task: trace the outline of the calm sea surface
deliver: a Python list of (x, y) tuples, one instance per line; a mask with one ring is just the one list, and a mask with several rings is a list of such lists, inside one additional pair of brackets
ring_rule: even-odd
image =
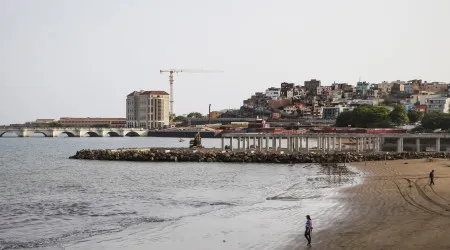
[[(79, 149), (169, 146), (187, 146), (188, 140), (182, 143), (176, 138), (85, 137), (79, 138), (60, 137), (56, 138), (35, 137), (31, 138), (0, 137), (0, 249), (34, 248), (47, 249), (247, 249), (284, 249), (305, 243), (303, 236), (305, 214), (310, 214), (314, 220), (315, 232), (319, 232), (339, 220), (339, 214), (346, 211), (345, 204), (339, 203), (338, 194), (339, 189), (357, 182), (354, 176), (343, 176), (329, 173), (316, 165), (233, 164), (219, 163), (166, 163), (87, 161), (67, 159)], [(207, 147), (220, 147), (220, 140), (202, 139)]]

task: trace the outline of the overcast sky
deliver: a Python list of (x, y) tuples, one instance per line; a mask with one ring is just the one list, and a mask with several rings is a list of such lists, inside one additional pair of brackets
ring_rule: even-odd
[(210, 103), (213, 110), (238, 107), (253, 93), (279, 84), (284, 81), (300, 84), (313, 77), (328, 86), (334, 81), (355, 84), (358, 79), (374, 82), (420, 78), (429, 81), (450, 82), (450, 0), (319, 0), (313, 1), (289, 0), (159, 0), (0, 0), (0, 124), (18, 123), (42, 118), (77, 117), (125, 117), (125, 95), (135, 90), (169, 90), (168, 76), (159, 74), (160, 69), (174, 68), (223, 70), (223, 73), (180, 73), (175, 78), (175, 114), (181, 114), (193, 111), (206, 113)]

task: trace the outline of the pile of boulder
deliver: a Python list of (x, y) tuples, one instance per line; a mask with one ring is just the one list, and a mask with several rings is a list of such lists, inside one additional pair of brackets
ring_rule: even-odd
[(251, 151), (235, 151), (211, 149), (197, 149), (199, 150), (185, 149), (150, 148), (146, 149), (90, 150), (81, 150), (69, 158), (74, 159), (97, 160), (122, 161), (142, 161), (165, 162), (244, 162), (267, 163), (336, 163), (386, 160), (409, 159), (446, 158), (450, 158), (450, 153), (440, 152), (435, 152), (431, 153), (421, 152), (385, 153), (379, 153), (365, 154), (353, 152), (319, 153), (314, 152), (304, 153), (299, 152)]

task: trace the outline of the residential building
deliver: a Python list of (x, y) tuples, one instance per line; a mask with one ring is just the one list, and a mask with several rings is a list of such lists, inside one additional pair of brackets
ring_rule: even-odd
[(411, 110), (416, 111), (418, 111), (426, 113), (427, 109), (427, 105), (415, 105), (417, 106), (413, 106), (411, 109)]
[(389, 83), (385, 81), (377, 85), (377, 87), (379, 91), (379, 95), (383, 96), (388, 95), (392, 94), (391, 93), (391, 91), (393, 84), (394, 83)]
[(427, 101), (427, 113), (434, 112), (432, 111), (437, 111), (445, 113), (449, 113), (450, 99), (450, 98), (446, 97), (439, 97), (435, 98), (429, 99)]
[(316, 95), (323, 95), (328, 96), (331, 89), (331, 86), (318, 86), (316, 89), (316, 93), (317, 91)]
[(392, 82), (392, 84), (391, 93), (394, 94), (398, 94), (405, 93), (405, 84), (407, 84), (403, 81), (398, 80), (394, 82)]
[(417, 98), (415, 98), (410, 102), (415, 103), (419, 102), (417, 103), (420, 105), (426, 105), (428, 100), (428, 99), (432, 99), (434, 98), (441, 97), (438, 95), (414, 95), (412, 96)]
[(316, 95), (317, 91), (317, 88), (321, 86), (321, 82), (320, 80), (312, 79), (309, 81), (305, 81), (304, 84), (306, 90), (313, 95)]
[(278, 99), (280, 96), (281, 89), (279, 88), (272, 87), (270, 88), (265, 91), (265, 95), (270, 98), (274, 100)]
[(272, 99), (261, 92), (257, 92), (248, 99), (243, 101), (244, 106), (251, 106), (254, 108), (264, 107), (268, 107), (268, 101)]
[(287, 105), (289, 106), (285, 106), (283, 109), (283, 111), (289, 114), (293, 115), (297, 113), (297, 109), (296, 105)]
[(64, 117), (59, 118), (59, 122), (62, 126), (67, 127), (99, 127), (125, 127), (126, 125), (126, 118), (89, 118), (91, 117), (84, 118)]
[(332, 119), (336, 119), (343, 110), (342, 106), (335, 106), (333, 107), (322, 107), (322, 115), (323, 119), (331, 120)]
[(404, 92), (408, 94), (414, 94), (414, 89), (412, 84), (408, 83), (404, 85)]
[(429, 92), (433, 92), (437, 94), (447, 94), (448, 92), (448, 84), (440, 82), (433, 82), (431, 83), (424, 83), (422, 86), (422, 90)]
[(54, 119), (36, 119), (35, 123), (38, 124), (44, 124), (56, 122), (56, 120)]
[(169, 94), (164, 91), (142, 91), (135, 91), (127, 95), (126, 104), (126, 112), (127, 118), (126, 127), (137, 128), (155, 129), (162, 128), (169, 125)]
[(288, 94), (287, 92), (291, 90), (292, 91), (294, 89), (295, 85), (294, 83), (290, 83), (285, 82), (281, 83), (280, 95), (281, 97), (285, 97), (288, 98)]
[(407, 90), (405, 84), (405, 92), (407, 92), (409, 94), (417, 94), (421, 89), (422, 84), (422, 80), (418, 79), (413, 79), (415, 80), (409, 80), (407, 83), (409, 89)]
[(370, 83), (363, 81), (365, 82), (357, 82), (356, 91), (358, 94), (362, 95), (366, 95), (370, 87)]

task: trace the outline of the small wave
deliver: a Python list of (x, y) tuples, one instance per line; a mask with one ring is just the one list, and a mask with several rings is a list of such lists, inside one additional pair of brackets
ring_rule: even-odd
[(173, 221), (177, 219), (170, 218), (166, 218), (150, 217), (138, 217), (136, 218), (128, 218), (122, 219), (119, 223), (120, 226), (125, 228), (130, 226), (139, 224), (144, 223), (159, 223), (169, 221)]
[(219, 201), (215, 202), (206, 202), (201, 201), (197, 202), (194, 202), (189, 205), (191, 205), (195, 207), (214, 206), (234, 206), (236, 205), (232, 203)]
[(266, 200), (276, 200), (291, 201), (295, 201), (300, 200), (300, 199), (296, 197), (286, 196), (276, 196), (272, 197), (267, 197)]
[(121, 215), (134, 215), (138, 213), (135, 211), (132, 212), (119, 212), (113, 213), (115, 212), (111, 213), (97, 214), (88, 214), (89, 216), (94, 217), (105, 217)]
[(9, 249), (32, 248), (41, 248), (45, 247), (54, 246), (65, 242), (69, 239), (78, 239), (87, 237), (91, 237), (96, 235), (117, 232), (122, 229), (114, 228), (112, 229), (101, 229), (93, 230), (75, 231), (68, 233), (63, 234), (59, 236), (47, 238), (42, 238), (37, 240), (31, 241), (23, 241), (25, 242), (17, 241), (7, 241), (3, 239), (0, 239), (0, 249), (3, 250)]

